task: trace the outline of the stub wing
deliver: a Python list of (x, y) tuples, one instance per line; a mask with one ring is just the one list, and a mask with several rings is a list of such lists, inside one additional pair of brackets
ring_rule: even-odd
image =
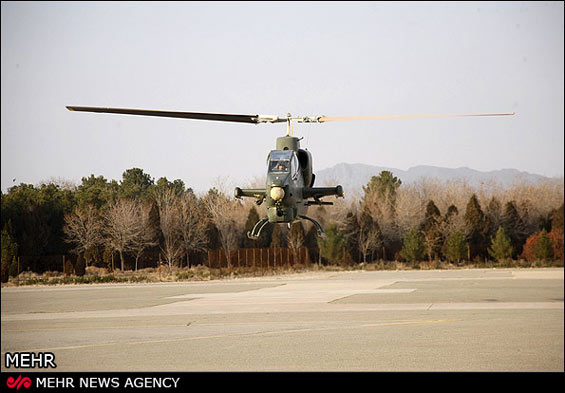
[(236, 198), (247, 197), (251, 197), (260, 198), (265, 196), (266, 194), (266, 189), (242, 189), (238, 187), (236, 187), (234, 191), (234, 195)]
[(335, 187), (305, 187), (303, 190), (303, 199), (314, 198), (317, 202), (321, 197), (334, 195), (337, 197), (343, 197), (344, 195), (343, 186), (339, 185)]

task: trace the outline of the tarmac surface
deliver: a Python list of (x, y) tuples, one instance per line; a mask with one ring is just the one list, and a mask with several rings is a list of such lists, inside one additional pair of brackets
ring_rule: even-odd
[(5, 352), (52, 352), (55, 357), (56, 369), (41, 369), (36, 371), (557, 371), (564, 372), (564, 269), (481, 269), (459, 270), (324, 272), (201, 282), (139, 284), (114, 284), (1, 288), (1, 371), (18, 371), (5, 366)]

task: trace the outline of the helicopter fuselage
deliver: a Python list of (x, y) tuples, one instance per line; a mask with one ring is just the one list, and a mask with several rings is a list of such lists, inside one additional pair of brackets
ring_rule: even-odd
[(341, 186), (333, 187), (313, 187), (315, 176), (312, 171), (312, 155), (306, 150), (300, 149), (299, 138), (291, 136), (277, 138), (276, 150), (270, 151), (267, 160), (267, 173), (265, 189), (242, 189), (237, 186), (234, 193), (236, 198), (247, 197), (255, 197), (258, 205), (265, 203), (267, 211), (267, 217), (257, 223), (254, 229), (248, 236), (252, 238), (258, 237), (261, 229), (266, 223), (291, 223), (299, 219), (307, 219), (316, 225), (320, 233), (324, 233), (321, 226), (314, 220), (306, 216), (309, 205), (331, 205), (331, 202), (324, 202), (320, 200), (323, 196), (334, 195), (338, 197), (343, 197), (343, 190)]

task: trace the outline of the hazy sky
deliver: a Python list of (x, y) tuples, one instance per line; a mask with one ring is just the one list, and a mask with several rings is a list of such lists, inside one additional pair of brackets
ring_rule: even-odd
[(1, 2), (1, 190), (21, 182), (35, 184), (48, 179), (66, 179), (78, 183), (89, 174), (120, 180), (124, 170), (138, 166), (155, 178), (180, 179), (199, 192), (210, 188), (220, 176), (240, 186), (266, 173), (265, 159), (276, 138), (286, 132), (285, 124), (243, 124), (75, 112), (66, 111), (65, 105), (116, 107), (244, 114), (349, 116), (441, 113), (516, 112), (514, 117), (416, 119), (361, 121), (295, 125), (295, 134), (304, 137), (301, 143), (313, 153), (314, 171), (343, 162), (368, 164), (406, 169), (418, 165), (466, 167), (484, 171), (511, 168), (549, 176), (564, 176), (564, 2), (393, 2), (218, 2)]

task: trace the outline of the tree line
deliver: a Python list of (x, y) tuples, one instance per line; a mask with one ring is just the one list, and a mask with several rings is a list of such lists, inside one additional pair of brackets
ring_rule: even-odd
[[(252, 201), (235, 199), (219, 185), (198, 196), (179, 179), (172, 181), (163, 176), (156, 181), (139, 167), (123, 172), (121, 181), (108, 180), (101, 176), (83, 177), (79, 186), (51, 181), (35, 186), (22, 183), (1, 194), (2, 262), (2, 280), (24, 269), (40, 272), (60, 269), (59, 256), (67, 255), (78, 275), (89, 265), (125, 270), (163, 265), (184, 267), (204, 263), (207, 249), (224, 249), (229, 267), (231, 251), (241, 248), (287, 248), (294, 252), (305, 247), (312, 262), (324, 264), (351, 264), (377, 261), (444, 261), (455, 262), (515, 259), (563, 260), (563, 181), (554, 179), (534, 184), (524, 183), (505, 189), (493, 184), (473, 187), (464, 182), (442, 182), (432, 179), (423, 179), (417, 183), (405, 185), (390, 172), (384, 171), (374, 177), (362, 188), (360, 197), (345, 201), (337, 198), (334, 206), (310, 208), (309, 213), (324, 226), (327, 235), (320, 239), (311, 223), (296, 222), (289, 228), (285, 225), (268, 225), (258, 241), (249, 240), (246, 235), (265, 212), (258, 209)], [(24, 260), (21, 267), (14, 267), (18, 256)]]

